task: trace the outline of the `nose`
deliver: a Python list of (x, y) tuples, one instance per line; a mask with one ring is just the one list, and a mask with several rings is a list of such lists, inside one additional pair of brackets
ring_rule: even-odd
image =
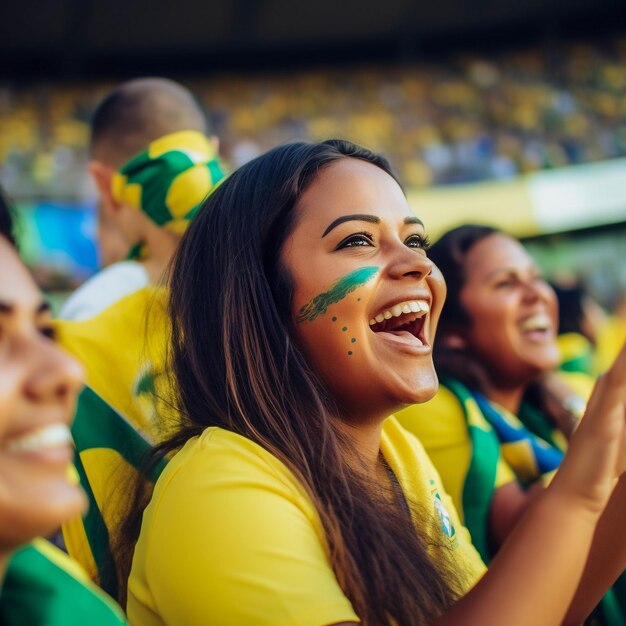
[(524, 282), (524, 297), (528, 300), (533, 301), (538, 300), (549, 301), (557, 297), (551, 287), (544, 281), (539, 279), (529, 279)]
[(31, 342), (29, 359), (30, 363), (28, 374), (25, 381), (25, 393), (29, 400), (38, 403), (73, 403), (83, 385), (84, 377), (83, 369), (75, 359), (66, 354), (55, 344), (49, 340), (43, 339)]
[(424, 251), (420, 249), (409, 248), (402, 243), (399, 243), (391, 261), (389, 270), (392, 277), (397, 278), (407, 277), (424, 278), (432, 273), (434, 264), (426, 255)]

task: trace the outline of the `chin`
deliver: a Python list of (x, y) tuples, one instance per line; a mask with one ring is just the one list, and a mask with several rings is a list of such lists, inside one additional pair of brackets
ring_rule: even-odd
[(434, 397), (439, 387), (439, 380), (434, 372), (429, 376), (419, 377), (421, 378), (404, 387), (403, 391), (399, 393), (397, 397), (402, 406), (425, 403)]

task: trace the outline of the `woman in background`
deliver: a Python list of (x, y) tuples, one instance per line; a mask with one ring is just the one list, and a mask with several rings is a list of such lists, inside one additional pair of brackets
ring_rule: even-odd
[[(465, 225), (449, 231), (430, 248), (429, 256), (446, 277), (448, 296), (440, 321), (433, 359), (443, 385), (434, 400), (426, 405), (409, 407), (397, 414), (399, 421), (422, 440), (471, 534), (473, 542), (487, 563), (500, 547), (531, 502), (543, 489), (561, 462), (569, 439), (582, 414), (594, 380), (578, 372), (554, 374), (562, 356), (557, 342), (558, 322), (558, 305), (555, 292), (544, 279), (533, 260), (517, 240), (489, 226)], [(611, 596), (604, 601), (604, 623), (615, 625), (626, 624), (620, 608)]]
[(40, 537), (52, 534), (65, 521), (82, 513), (86, 503), (84, 493), (68, 476), (73, 450), (69, 426), (73, 414), (76, 397), (82, 382), (82, 370), (76, 362), (61, 351), (54, 343), (50, 309), (15, 250), (8, 207), (0, 195), (0, 582), (0, 624), (11, 626), (61, 624), (65, 626), (111, 626), (125, 623), (122, 613), (109, 598), (88, 582), (85, 574), (63, 553)]

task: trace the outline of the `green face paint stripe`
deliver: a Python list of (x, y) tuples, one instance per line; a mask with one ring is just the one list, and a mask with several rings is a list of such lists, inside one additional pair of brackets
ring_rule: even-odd
[(347, 295), (370, 280), (379, 271), (379, 267), (365, 267), (354, 271), (339, 279), (331, 286), (329, 290), (316, 296), (308, 303), (302, 307), (296, 321), (298, 322), (315, 320), (320, 315), (326, 313), (329, 306), (340, 301)]

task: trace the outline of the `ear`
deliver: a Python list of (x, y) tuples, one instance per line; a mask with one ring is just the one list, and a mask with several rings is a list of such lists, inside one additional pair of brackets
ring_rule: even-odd
[(440, 340), (448, 347), (454, 349), (464, 349), (467, 347), (467, 343), (466, 339), (456, 332), (448, 334)]
[(97, 160), (93, 160), (88, 163), (87, 169), (93, 180), (100, 195), (102, 208), (105, 210), (109, 209), (114, 210), (120, 205), (115, 199), (112, 194), (111, 182), (116, 170), (111, 166)]

